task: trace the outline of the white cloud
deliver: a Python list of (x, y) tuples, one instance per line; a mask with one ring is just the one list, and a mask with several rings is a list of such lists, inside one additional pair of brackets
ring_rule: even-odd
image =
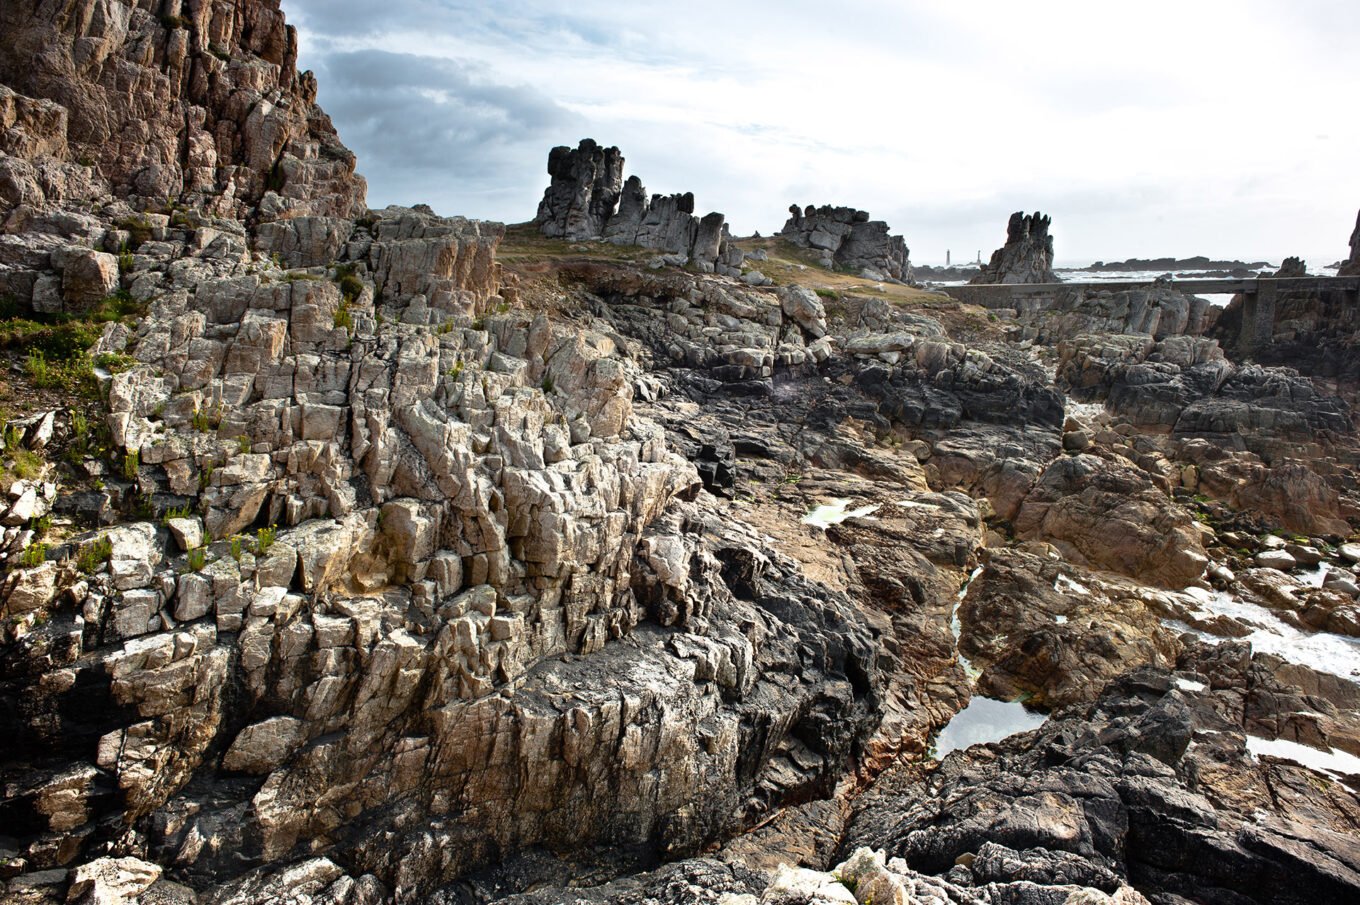
[[(905, 235), (917, 262), (986, 253), (1000, 241), (1011, 210), (1050, 212), (1060, 260), (1179, 254), (1272, 258), (1301, 253), (1320, 265), (1342, 256), (1360, 197), (1360, 126), (1351, 111), (1360, 83), (1352, 49), (1360, 35), (1360, 4), (1314, 0), (1284, 5), (1254, 0), (1127, 4), (975, 2), (696, 2), (685, 5), (578, 0), (569, 6), (540, 0), (486, 4), (445, 0), (285, 0), (284, 9), (303, 34), (301, 64), (323, 70), (336, 53), (378, 49), (402, 56), (348, 57), (418, 65), (449, 84), (421, 83), (441, 101), (424, 122), (403, 93), (400, 113), (413, 121), (408, 135), (392, 115), (378, 129), (358, 115), (365, 74), (361, 66), (333, 86), (321, 71), (321, 99), (371, 180), (371, 203), (414, 202), (406, 193), (428, 187), (428, 202), (441, 211), (515, 221), (531, 217), (544, 185), (547, 150), (588, 136), (620, 148), (650, 191), (694, 191), (700, 208), (724, 210), (738, 232), (777, 230), (790, 202), (850, 204), (867, 209)], [(419, 148), (420, 161), (449, 159), (447, 173), (408, 168), (412, 142), (448, 146)], [(373, 81), (394, 80), (385, 69)]]

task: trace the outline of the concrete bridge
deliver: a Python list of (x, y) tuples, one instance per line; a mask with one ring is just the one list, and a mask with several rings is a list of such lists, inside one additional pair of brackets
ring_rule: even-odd
[[(1336, 277), (1286, 277), (1262, 276), (1242, 279), (1197, 279), (1175, 280), (1160, 285), (1188, 295), (1239, 294), (1244, 296), (1240, 344), (1242, 349), (1251, 349), (1270, 341), (1274, 332), (1276, 301), (1281, 295), (1336, 293), (1345, 293), (1345, 303), (1354, 307), (1360, 300), (1360, 276)], [(1047, 283), (1041, 284), (976, 284), (942, 287), (938, 290), (963, 302), (993, 309), (1006, 308), (1041, 309), (1069, 293), (1090, 294), (1105, 291), (1115, 293), (1129, 290), (1150, 289), (1157, 285), (1154, 280), (1139, 281)]]

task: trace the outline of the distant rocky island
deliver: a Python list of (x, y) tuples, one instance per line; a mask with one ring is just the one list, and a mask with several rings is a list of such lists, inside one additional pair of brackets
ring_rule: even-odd
[(1097, 261), (1085, 267), (1054, 268), (1059, 272), (1083, 271), (1094, 272), (1145, 272), (1158, 273), (1186, 271), (1201, 272), (1207, 275), (1242, 276), (1254, 274), (1273, 266), (1266, 261), (1246, 262), (1235, 260), (1216, 260), (1203, 256), (1193, 256), (1186, 258), (1162, 257), (1149, 259), (1131, 258), (1121, 262), (1111, 262)]
[[(693, 194), (649, 194), (616, 147), (589, 139), (550, 150), (542, 202), (511, 225), (436, 215), (428, 206), (369, 208), (365, 181), (318, 99), (278, 0), (4, 0), (0, 23), (0, 898), (7, 905), (1262, 905), (1360, 902), (1360, 330), (1353, 277), (1262, 282), (1221, 309), (1164, 281), (1132, 288), (1054, 284), (1049, 216), (1014, 212), (989, 263), (946, 292), (914, 288), (906, 239), (856, 206), (794, 206), (778, 236), (734, 238), (722, 213), (697, 214)], [(1154, 270), (1241, 264), (1194, 259), (1141, 262)], [(1360, 222), (1343, 270), (1360, 273)]]

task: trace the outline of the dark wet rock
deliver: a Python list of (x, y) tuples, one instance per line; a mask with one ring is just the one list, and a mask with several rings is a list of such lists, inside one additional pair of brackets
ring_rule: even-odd
[(961, 627), (960, 649), (982, 673), (977, 683), (980, 691), (1007, 701), (1026, 695), (1038, 704), (1053, 707), (1094, 700), (1108, 681), (1130, 669), (1146, 665), (1172, 667), (1180, 646), (1135, 593), (1108, 585), (1061, 562), (1011, 550), (991, 551), (982, 572), (971, 581), (958, 611)]
[(862, 800), (842, 850), (866, 845), (906, 859), (918, 872), (943, 874), (961, 860), (972, 864), (965, 880), (1064, 877), (1108, 890), (1112, 877), (1127, 882), (1157, 901), (1166, 896), (1214, 902), (1343, 901), (1360, 892), (1360, 853), (1347, 828), (1360, 804), (1354, 792), (1341, 783), (1307, 783), (1308, 770), (1285, 761), (1251, 757), (1244, 744), (1242, 725), (1257, 734), (1265, 730), (1248, 716), (1252, 696), (1283, 690), (1267, 663), (1247, 657), (1245, 647), (1226, 646), (1214, 652), (1189, 652), (1176, 677), (1157, 670), (1136, 671), (1112, 683), (1096, 703), (1063, 711), (1038, 730), (995, 745), (951, 754), (936, 772), (917, 783), (897, 781), (889, 772)]

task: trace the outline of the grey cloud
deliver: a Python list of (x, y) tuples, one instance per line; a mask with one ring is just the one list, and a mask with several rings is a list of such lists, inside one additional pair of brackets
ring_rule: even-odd
[(495, 193), (505, 183), (524, 184), (530, 174), (540, 170), (551, 139), (576, 131), (577, 117), (534, 88), (497, 83), (479, 69), (441, 58), (373, 50), (326, 53), (310, 61), (319, 73), (320, 101), (338, 125), (342, 140), (358, 154), (360, 169), (369, 180), (375, 203), (389, 200), (438, 202), (455, 182), (459, 199)]

